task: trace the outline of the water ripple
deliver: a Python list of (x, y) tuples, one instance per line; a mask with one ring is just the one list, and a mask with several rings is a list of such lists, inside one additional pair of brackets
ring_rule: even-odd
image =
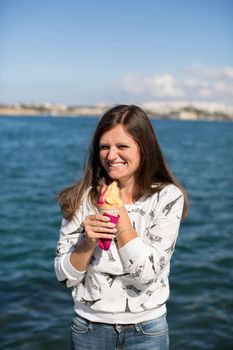
[[(53, 268), (53, 261), (60, 223), (60, 211), (56, 202), (55, 193), (79, 177), (83, 166), (83, 156), (98, 119), (48, 118), (0, 118), (1, 142), (0, 157), (2, 169), (0, 174), (2, 187), (1, 196), (1, 217), (0, 226), (1, 238), (0, 253), (1, 303), (0, 308), (1, 350), (45, 350), (49, 349), (63, 350), (69, 348), (69, 332), (73, 309), (70, 291), (57, 282)], [(171, 267), (171, 295), (168, 304), (168, 317), (171, 339), (171, 350), (194, 349), (230, 350), (232, 346), (233, 303), (232, 296), (233, 267), (232, 211), (233, 207), (232, 190), (233, 157), (232, 148), (232, 123), (181, 122), (160, 120), (153, 122), (166, 157), (178, 178), (182, 180), (189, 194), (191, 206), (190, 218), (182, 225)]]

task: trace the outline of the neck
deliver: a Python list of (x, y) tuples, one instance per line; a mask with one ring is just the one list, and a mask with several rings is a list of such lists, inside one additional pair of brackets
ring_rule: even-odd
[(119, 182), (119, 185), (121, 197), (124, 204), (132, 204), (135, 200), (136, 197), (137, 199), (137, 192), (135, 188), (135, 185), (133, 180), (130, 180), (126, 182)]

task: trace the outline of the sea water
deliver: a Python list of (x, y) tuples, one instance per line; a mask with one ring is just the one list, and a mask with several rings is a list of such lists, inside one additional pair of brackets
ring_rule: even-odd
[[(0, 322), (0, 348), (6, 350), (10, 349), (25, 350), (69, 349), (70, 325), (73, 313), (73, 304), (71, 298), (71, 291), (60, 285), (56, 279), (53, 267), (53, 261), (58, 238), (61, 215), (56, 199), (56, 194), (66, 186), (77, 180), (81, 175), (90, 140), (99, 118), (15, 117), (0, 117), (0, 182), (1, 186), (0, 199)], [(233, 122), (220, 122), (157, 120), (153, 119), (152, 122), (167, 161), (177, 177), (187, 190), (190, 201), (190, 214), (188, 219), (182, 224), (174, 255), (172, 259), (170, 280), (171, 294), (168, 303), (168, 320), (170, 331), (171, 350), (211, 349), (222, 350), (233, 349), (233, 295), (232, 291), (233, 273), (233, 227), (232, 223), (233, 203), (232, 195), (233, 153)]]

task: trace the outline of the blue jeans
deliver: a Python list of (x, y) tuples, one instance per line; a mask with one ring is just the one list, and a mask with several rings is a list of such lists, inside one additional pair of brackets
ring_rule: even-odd
[(98, 323), (89, 321), (75, 314), (73, 320), (71, 331), (71, 349), (74, 350), (148, 350), (169, 350), (169, 344), (168, 327), (165, 315), (153, 320), (147, 321), (132, 325), (114, 325), (103, 323)]

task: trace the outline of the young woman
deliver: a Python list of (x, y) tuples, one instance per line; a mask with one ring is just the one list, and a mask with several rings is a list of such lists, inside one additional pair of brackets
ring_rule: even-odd
[[(166, 318), (166, 302), (169, 296), (169, 274), (171, 258), (175, 245), (181, 220), (187, 215), (187, 195), (166, 164), (151, 124), (145, 112), (136, 105), (118, 105), (105, 113), (97, 126), (93, 139), (85, 172), (82, 180), (60, 193), (59, 198), (64, 217), (62, 222), (55, 263), (55, 269), (58, 280), (73, 288), (72, 293), (74, 301), (74, 315), (71, 336), (72, 349), (105, 350), (122, 349), (126, 350), (169, 349), (168, 328)], [(109, 184), (115, 180), (119, 186), (120, 196), (123, 203), (119, 213), (120, 219), (117, 225), (110, 222), (109, 218), (98, 213), (97, 203), (103, 183)], [(109, 250), (102, 250), (98, 245), (98, 239), (113, 239)]]

